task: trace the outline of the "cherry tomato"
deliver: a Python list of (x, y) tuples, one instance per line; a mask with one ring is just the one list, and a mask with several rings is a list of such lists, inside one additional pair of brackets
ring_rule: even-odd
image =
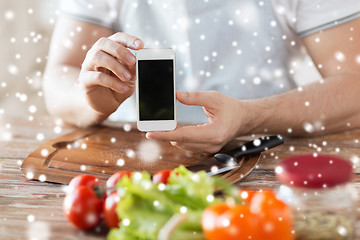
[(70, 193), (80, 186), (87, 186), (94, 190), (98, 196), (106, 197), (104, 195), (105, 187), (104, 183), (96, 177), (92, 175), (87, 174), (83, 174), (75, 177), (69, 182), (67, 193)]
[(229, 207), (226, 203), (221, 203), (206, 208), (202, 215), (202, 225), (203, 231), (207, 240), (215, 240), (224, 239), (228, 240), (249, 239), (256, 240), (260, 239), (256, 236), (256, 230), (258, 223), (258, 217), (251, 213), (249, 208), (245, 205), (237, 205), (233, 207)]
[(259, 224), (260, 228), (258, 231), (259, 234), (262, 239), (266, 239), (289, 240), (294, 239), (292, 232), (293, 228), (292, 223), (291, 212), (291, 208), (282, 201), (277, 199), (274, 192), (270, 190), (266, 190), (264, 191), (255, 193), (252, 198), (250, 204), (250, 211), (254, 214), (258, 215), (261, 223)]
[(63, 205), (63, 211), (68, 220), (72, 223), (78, 228), (84, 230), (88, 230), (92, 229), (98, 225), (102, 220), (103, 198), (97, 196), (95, 192), (88, 186), (79, 186), (74, 190), (66, 195)]
[(119, 224), (120, 220), (117, 214), (116, 209), (118, 203), (121, 199), (117, 192), (113, 192), (111, 195), (107, 196), (107, 197), (104, 203), (104, 207), (103, 210), (104, 214), (104, 218), (109, 228), (115, 228), (119, 227)]
[(106, 183), (107, 191), (107, 195), (109, 195), (114, 192), (116, 192), (115, 188), (117, 183), (122, 177), (127, 176), (129, 179), (131, 176), (131, 172), (127, 171), (120, 171), (110, 176)]
[(170, 176), (171, 172), (171, 170), (163, 170), (158, 172), (154, 175), (153, 176), (152, 180), (154, 184), (160, 183), (167, 184), (169, 176)]

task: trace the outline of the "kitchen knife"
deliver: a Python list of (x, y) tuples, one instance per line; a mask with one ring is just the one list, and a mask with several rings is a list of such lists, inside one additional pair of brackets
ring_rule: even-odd
[(211, 176), (226, 172), (236, 168), (241, 167), (241, 160), (243, 156), (260, 153), (284, 143), (283, 137), (278, 135), (279, 136), (266, 136), (253, 140), (242, 145), (234, 149), (227, 152), (215, 154), (212, 158), (208, 159), (192, 165), (186, 167), (189, 171), (195, 172), (203, 170), (207, 172), (207, 174)]

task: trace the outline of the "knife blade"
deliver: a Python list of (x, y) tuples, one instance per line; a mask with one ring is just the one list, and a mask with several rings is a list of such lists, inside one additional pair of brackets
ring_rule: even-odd
[(278, 135), (279, 136), (266, 136), (253, 140), (242, 145), (230, 151), (216, 154), (211, 158), (192, 165), (186, 167), (189, 171), (195, 172), (203, 170), (210, 176), (216, 175), (242, 166), (240, 161), (244, 156), (249, 155), (260, 153), (269, 149), (275, 147), (284, 143), (283, 137)]

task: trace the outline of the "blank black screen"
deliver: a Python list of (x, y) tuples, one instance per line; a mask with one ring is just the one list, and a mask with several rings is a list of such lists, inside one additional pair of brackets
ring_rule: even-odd
[(138, 60), (138, 75), (139, 81), (138, 85), (139, 91), (139, 118), (141, 121), (162, 120), (174, 120), (174, 85), (173, 76), (174, 72), (173, 65), (173, 60)]

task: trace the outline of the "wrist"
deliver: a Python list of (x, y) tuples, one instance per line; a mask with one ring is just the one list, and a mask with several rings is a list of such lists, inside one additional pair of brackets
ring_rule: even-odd
[(239, 119), (241, 119), (239, 128), (238, 135), (242, 135), (261, 134), (270, 130), (267, 128), (267, 124), (270, 120), (269, 115), (270, 117), (273, 110), (273, 108), (269, 108), (262, 99), (256, 99), (254, 100), (239, 100), (240, 110), (241, 108), (240, 114), (241, 114)]

